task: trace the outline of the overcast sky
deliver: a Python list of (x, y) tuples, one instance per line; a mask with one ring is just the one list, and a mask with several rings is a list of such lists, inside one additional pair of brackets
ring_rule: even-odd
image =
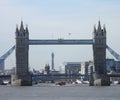
[[(100, 19), (102, 27), (105, 24), (107, 32), (107, 44), (120, 54), (120, 45), (119, 47), (120, 39), (120, 0), (0, 0), (0, 55), (4, 54), (5, 52), (15, 44), (15, 32), (16, 24), (20, 25), (21, 20), (23, 20), (25, 26), (27, 24), (29, 28), (30, 38), (31, 39), (56, 39), (60, 38), (69, 39), (92, 39), (93, 26), (98, 24), (98, 20)], [(44, 68), (45, 63), (46, 64), (50, 64), (51, 66), (51, 53), (54, 52), (55, 56), (55, 64), (56, 68), (59, 68), (59, 65), (64, 62), (78, 62), (83, 61), (92, 60), (93, 58), (92, 46), (42, 46), (36, 45), (38, 46), (30, 46), (29, 53), (29, 66), (32, 68), (40, 69)], [(15, 58), (14, 51), (13, 53), (6, 61), (6, 68), (10, 68), (15, 65)], [(114, 58), (109, 54), (107, 54), (107, 58), (108, 57)], [(67, 34), (71, 32), (71, 35)]]

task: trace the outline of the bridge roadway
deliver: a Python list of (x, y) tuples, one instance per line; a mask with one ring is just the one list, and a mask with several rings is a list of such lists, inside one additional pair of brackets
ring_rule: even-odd
[[(35, 80), (42, 80), (46, 81), (53, 80), (66, 79), (80, 79), (82, 78), (80, 77), (85, 75), (77, 74), (68, 75), (66, 74), (42, 74), (38, 75), (32, 75), (33, 82)], [(11, 80), (11, 75), (0, 75), (0, 81), (3, 80)], [(110, 74), (107, 76), (112, 77), (120, 77), (120, 74)]]
[(93, 44), (93, 40), (91, 39), (84, 39), (78, 40), (80, 39), (76, 40), (78, 39), (53, 39), (55, 40), (51, 39), (46, 39), (44, 40), (29, 40), (29, 45), (89, 45)]
[(32, 79), (35, 80), (48, 81), (58, 80), (65, 79), (81, 79), (81, 75), (82, 76), (84, 75), (76, 74), (78, 75), (72, 74), (73, 75), (61, 74), (44, 74), (40, 75), (33, 75)]
[[(77, 74), (79, 75), (72, 74), (74, 75), (60, 74), (42, 74), (38, 75), (31, 75), (32, 77), (33, 82), (34, 80), (38, 80), (49, 81), (53, 80), (66, 79), (78, 79), (82, 78), (80, 77), (84, 75)], [(0, 80), (10, 80), (11, 79), (11, 75), (0, 75)]]

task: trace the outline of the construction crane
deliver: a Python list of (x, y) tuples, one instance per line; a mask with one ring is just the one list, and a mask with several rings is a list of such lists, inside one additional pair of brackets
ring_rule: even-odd
[(4, 62), (7, 57), (12, 53), (15, 48), (15, 44), (11, 49), (8, 50), (5, 54), (0, 57), (0, 70), (4, 70)]
[(107, 50), (119, 61), (120, 61), (120, 55), (117, 53), (107, 45), (106, 46)]

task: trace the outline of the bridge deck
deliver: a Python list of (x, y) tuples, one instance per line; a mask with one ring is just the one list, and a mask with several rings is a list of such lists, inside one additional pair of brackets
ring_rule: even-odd
[[(76, 75), (72, 75), (62, 74), (57, 74), (53, 75), (51, 74), (45, 75), (47, 74), (42, 74), (40, 75), (31, 75), (33, 80), (37, 79), (42, 80), (53, 80), (66, 79), (81, 79), (81, 76), (85, 76), (83, 75), (79, 75), (81, 74)], [(10, 80), (11, 79), (11, 75), (0, 75), (0, 80), (7, 80), (5, 79), (9, 80), (8, 79)], [(120, 74), (110, 74), (107, 76), (112, 77), (120, 77)]]
[(69, 39), (59, 39), (53, 40), (47, 39), (49, 40), (29, 40), (29, 45), (89, 45), (93, 44), (93, 40), (91, 39), (75, 40), (77, 39), (74, 40), (72, 38), (71, 40)]

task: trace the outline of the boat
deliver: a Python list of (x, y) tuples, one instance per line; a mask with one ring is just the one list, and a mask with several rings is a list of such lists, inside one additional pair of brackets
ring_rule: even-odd
[(10, 84), (10, 81), (8, 80), (3, 80), (3, 81), (1, 85), (6, 85)]
[(56, 85), (61, 86), (61, 85), (65, 85), (67, 83), (63, 82), (57, 82)]

